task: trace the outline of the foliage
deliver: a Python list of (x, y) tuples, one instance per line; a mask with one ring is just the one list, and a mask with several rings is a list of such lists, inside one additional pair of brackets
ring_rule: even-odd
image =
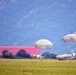
[(2, 57), (5, 58), (14, 58), (14, 55), (10, 52), (8, 50), (4, 50), (3, 52), (2, 50)]
[(21, 58), (31, 58), (31, 55), (29, 53), (25, 53), (27, 52), (23, 49), (20, 50), (16, 53), (16, 57)]
[(25, 57), (27, 58), (31, 58), (31, 55), (28, 53), (26, 53)]
[(19, 50), (16, 54), (17, 57), (25, 57), (26, 51), (24, 49), (20, 49), (22, 50)]
[(51, 53), (47, 52), (45, 52), (41, 55), (45, 58), (57, 59), (56, 58), (56, 54)]

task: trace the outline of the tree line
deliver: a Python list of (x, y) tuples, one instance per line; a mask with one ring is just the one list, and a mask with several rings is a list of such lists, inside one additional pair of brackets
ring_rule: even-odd
[(18, 58), (31, 58), (31, 55), (28, 53), (23, 49), (22, 49), (18, 51), (15, 55), (11, 52), (8, 50), (3, 50), (1, 56), (0, 57), (3, 58), (11, 58), (9, 59)]
[(12, 59), (18, 59), (25, 58), (23, 59), (27, 58), (31, 58), (29, 59), (34, 58), (38, 58), (51, 59), (56, 59), (56, 57), (57, 55), (52, 53), (46, 52), (43, 53), (40, 57), (34, 56), (26, 52), (26, 50), (22, 49), (18, 51), (15, 55), (11, 52), (8, 50), (3, 50), (1, 56), (0, 54), (0, 58), (5, 58), (9, 59), (7, 58)]

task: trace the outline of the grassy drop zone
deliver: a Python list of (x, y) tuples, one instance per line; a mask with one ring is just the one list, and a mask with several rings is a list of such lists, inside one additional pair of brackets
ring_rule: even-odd
[(72, 60), (70, 61), (71, 60), (62, 61), (47, 59), (43, 59), (42, 61), (39, 59), (0, 59), (0, 75), (76, 75), (76, 60)]

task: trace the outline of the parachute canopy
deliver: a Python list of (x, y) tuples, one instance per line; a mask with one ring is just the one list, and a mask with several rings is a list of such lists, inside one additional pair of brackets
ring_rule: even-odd
[(63, 37), (64, 42), (75, 44), (76, 42), (76, 32), (72, 33), (74, 34), (69, 34)]
[(53, 45), (50, 41), (45, 39), (42, 39), (35, 42), (35, 47), (37, 48), (50, 49), (51, 49)]

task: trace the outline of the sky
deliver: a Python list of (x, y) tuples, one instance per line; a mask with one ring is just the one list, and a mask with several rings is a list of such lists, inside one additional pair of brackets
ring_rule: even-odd
[(76, 0), (0, 0), (0, 46), (34, 46), (34, 43), (38, 40), (42, 39), (46, 39), (52, 42), (53, 44), (53, 45), (52, 49), (48, 50), (41, 49), (41, 51), (42, 53), (46, 51), (57, 54), (70, 53), (71, 53), (71, 50), (74, 50), (76, 53), (76, 44), (72, 44), (66, 43), (63, 41), (63, 36), (64, 36), (70, 33), (74, 33), (76, 30)]

